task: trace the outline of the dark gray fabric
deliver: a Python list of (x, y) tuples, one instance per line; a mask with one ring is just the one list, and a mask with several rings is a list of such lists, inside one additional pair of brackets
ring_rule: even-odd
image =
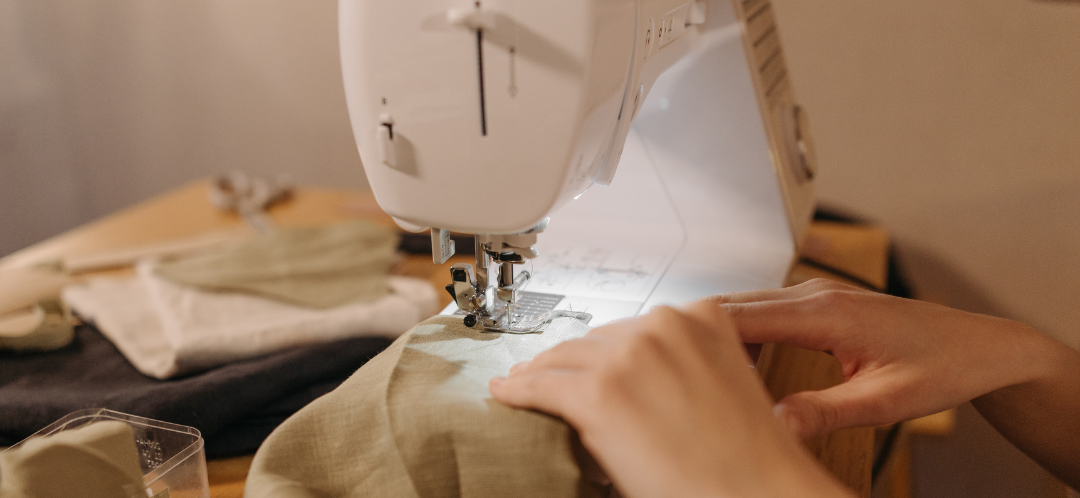
[(202, 432), (209, 456), (251, 453), (280, 422), (316, 398), (335, 388), (369, 359), (387, 347), (392, 340), (383, 338), (358, 338), (299, 348), (250, 360), (230, 364), (194, 375), (168, 380), (158, 380), (142, 375), (91, 325), (78, 326), (74, 342), (65, 348), (47, 353), (19, 354), (0, 352), (0, 446), (14, 444), (70, 412), (87, 408), (106, 408), (149, 418), (195, 427)]

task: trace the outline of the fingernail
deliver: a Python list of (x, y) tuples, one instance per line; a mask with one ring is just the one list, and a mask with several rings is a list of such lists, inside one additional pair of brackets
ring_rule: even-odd
[(529, 362), (523, 362), (511, 366), (509, 370), (509, 374), (512, 374), (519, 370), (525, 365)]
[(774, 415), (780, 422), (790, 432), (797, 437), (799, 436), (799, 429), (798, 422), (794, 417), (790, 416), (791, 414), (788, 410), (787, 404), (779, 403), (774, 406), (773, 411)]
[(495, 386), (503, 384), (506, 380), (506, 378), (504, 377), (495, 377), (489, 380), (489, 386)]

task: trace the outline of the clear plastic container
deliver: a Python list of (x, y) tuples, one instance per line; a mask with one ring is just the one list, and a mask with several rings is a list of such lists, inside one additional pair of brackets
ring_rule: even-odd
[(199, 431), (194, 428), (140, 417), (105, 409), (87, 409), (70, 413), (9, 449), (17, 448), (30, 439), (78, 428), (95, 422), (112, 420), (126, 422), (133, 430), (143, 472), (143, 482), (147, 489), (148, 496), (156, 498), (210, 498), (205, 457), (203, 449), (204, 442)]

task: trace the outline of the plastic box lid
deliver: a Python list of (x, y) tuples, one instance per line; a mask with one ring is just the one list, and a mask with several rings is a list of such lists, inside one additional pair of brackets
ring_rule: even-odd
[(149, 497), (158, 498), (210, 498), (204, 451), (204, 442), (199, 431), (194, 428), (131, 415), (106, 409), (84, 409), (67, 415), (8, 449), (18, 448), (29, 439), (74, 429), (96, 422), (112, 420), (125, 422), (132, 427), (143, 473), (143, 482)]

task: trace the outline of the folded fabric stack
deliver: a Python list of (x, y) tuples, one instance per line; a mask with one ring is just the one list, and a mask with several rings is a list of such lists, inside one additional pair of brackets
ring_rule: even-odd
[(32, 355), (0, 353), (0, 446), (18, 441), (69, 412), (88, 407), (102, 407), (195, 427), (206, 437), (208, 455), (251, 452), (277, 424), (315, 398), (333, 389), (396, 337), (438, 311), (437, 293), (428, 281), (387, 275), (396, 255), (398, 240), (396, 232), (367, 222), (350, 222), (326, 227), (277, 230), (271, 234), (224, 249), (171, 261), (141, 261), (131, 278), (94, 278), (63, 289), (63, 300), (88, 324), (77, 328), (73, 344), (57, 351)]
[(146, 261), (137, 265), (135, 278), (101, 278), (65, 288), (62, 297), (81, 317), (92, 322), (143, 374), (162, 379), (184, 374), (301, 345), (362, 336), (396, 337), (438, 310), (435, 290), (426, 280), (386, 275), (398, 243), (395, 232), (370, 223), (351, 222), (328, 227), (285, 230), (218, 252), (169, 262)]
[(81, 409), (101, 407), (148, 418), (194, 427), (202, 432), (209, 457), (246, 454), (254, 452), (270, 432), (291, 415), (317, 398), (331, 391), (391, 343), (391, 339), (380, 337), (363, 337), (300, 347), (247, 360), (239, 361), (187, 376), (165, 380), (154, 379), (137, 371), (103, 335), (90, 325), (76, 327), (74, 342), (71, 346), (47, 353), (35, 354), (0, 353), (0, 447), (13, 445), (68, 414)]

